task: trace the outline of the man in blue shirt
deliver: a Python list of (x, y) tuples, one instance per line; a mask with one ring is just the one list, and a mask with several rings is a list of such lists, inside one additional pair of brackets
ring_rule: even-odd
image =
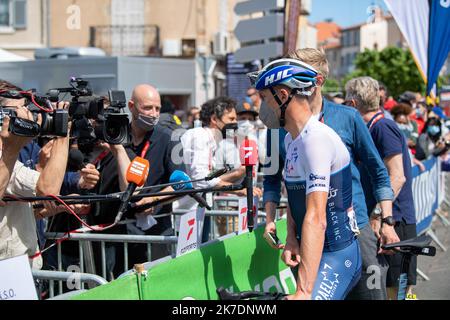
[[(360, 77), (350, 80), (346, 85), (346, 98), (361, 114), (366, 123), (376, 147), (387, 168), (395, 197), (393, 205), (393, 219), (381, 219), (375, 216), (372, 220), (375, 229), (386, 224), (394, 226), (400, 239), (405, 240), (416, 237), (416, 221), (412, 190), (412, 182), (411, 161), (406, 140), (402, 133), (394, 121), (385, 118), (377, 98), (379, 89), (377, 81), (369, 77)], [(396, 254), (387, 258), (390, 267), (388, 273), (387, 278), (388, 296), (394, 300), (397, 295), (398, 279), (401, 269), (401, 254)], [(368, 175), (367, 168), (361, 168), (362, 178), (369, 213), (376, 205), (376, 201), (373, 197), (373, 191)], [(410, 265), (408, 275), (409, 295), (411, 292), (411, 286), (416, 284), (416, 271), (417, 261), (415, 256)]]
[[(316, 49), (307, 48), (298, 50), (289, 55), (291, 58), (300, 60), (314, 67), (319, 73), (316, 89), (309, 100), (313, 113), (316, 117), (334, 130), (338, 134), (349, 150), (351, 158), (352, 184), (352, 192), (353, 204), (359, 229), (361, 233), (358, 238), (361, 247), (362, 261), (362, 272), (361, 279), (355, 288), (349, 293), (348, 299), (386, 299), (386, 291), (384, 285), (384, 277), (387, 271), (387, 262), (378, 247), (377, 240), (369, 224), (369, 218), (365, 202), (364, 193), (362, 189), (357, 163), (362, 162), (369, 170), (371, 181), (375, 188), (374, 194), (383, 212), (383, 217), (391, 216), (393, 195), (386, 169), (376, 149), (369, 133), (361, 117), (356, 110), (330, 102), (322, 98), (321, 89), (328, 75), (328, 63), (324, 53)], [(264, 176), (264, 195), (263, 200), (267, 214), (266, 233), (275, 231), (274, 216), (276, 206), (280, 201), (281, 165), (278, 172), (272, 176)], [(381, 243), (391, 243), (400, 241), (392, 227), (385, 224), (379, 238)], [(367, 287), (368, 280), (373, 274), (373, 265), (379, 268), (381, 277), (379, 286)], [(274, 116), (260, 113), (261, 119)], [(270, 140), (268, 134), (268, 153), (271, 149)], [(280, 136), (284, 136), (280, 129)]]

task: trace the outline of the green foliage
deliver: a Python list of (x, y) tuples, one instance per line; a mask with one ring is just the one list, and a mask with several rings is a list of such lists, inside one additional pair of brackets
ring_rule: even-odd
[(355, 62), (355, 71), (345, 77), (343, 83), (355, 77), (365, 76), (369, 76), (385, 84), (389, 91), (389, 94), (396, 99), (400, 94), (407, 90), (415, 92), (419, 92), (424, 96), (426, 87), (424, 82), (415, 63), (412, 55), (409, 50), (395, 47), (388, 47), (381, 51), (369, 50), (367, 49), (363, 52), (357, 55)]
[(327, 93), (337, 92), (342, 90), (342, 88), (341, 84), (338, 80), (330, 78), (328, 78), (325, 82), (325, 83), (322, 89), (322, 92), (326, 94)]

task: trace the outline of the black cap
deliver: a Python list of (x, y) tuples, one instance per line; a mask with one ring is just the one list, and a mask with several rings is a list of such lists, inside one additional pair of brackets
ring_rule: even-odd
[(236, 106), (236, 112), (238, 115), (244, 113), (251, 113), (255, 115), (256, 117), (259, 114), (254, 105), (250, 102), (246, 100), (245, 101), (241, 103)]

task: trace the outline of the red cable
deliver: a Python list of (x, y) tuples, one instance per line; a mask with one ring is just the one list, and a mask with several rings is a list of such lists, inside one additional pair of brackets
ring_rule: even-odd
[[(116, 223), (110, 224), (102, 224), (98, 225), (98, 228), (94, 228), (97, 226), (91, 226), (83, 221), (64, 201), (57, 196), (53, 195), (48, 195), (48, 196), (53, 198), (63, 205), (69, 212), (71, 214), (84, 226), (88, 228), (93, 231), (97, 231), (99, 232), (104, 231), (113, 227), (117, 224)], [(39, 251), (33, 255), (28, 257), (31, 259), (34, 259), (42, 255), (43, 253), (51, 248), (56, 245), (64, 241), (69, 239), (71, 237), (66, 237), (73, 233), (80, 233), (79, 229), (69, 231), (65, 233), (62, 237), (58, 239), (52, 244), (48, 247), (44, 249)], [(9, 196), (12, 198), (17, 198), (13, 196)]]

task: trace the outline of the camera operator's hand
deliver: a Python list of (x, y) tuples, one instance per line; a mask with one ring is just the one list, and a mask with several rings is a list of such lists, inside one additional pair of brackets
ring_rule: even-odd
[(39, 152), (39, 157), (38, 162), (36, 165), (36, 170), (40, 172), (41, 172), (46, 165), (49, 159), (50, 159), (52, 147), (53, 147), (53, 140), (51, 140), (45, 144), (41, 149)]
[[(3, 148), (7, 146), (15, 150), (20, 150), (34, 138), (30, 137), (26, 137), (14, 135), (13, 133), (9, 132), (9, 125), (11, 120), (9, 116), (5, 116), (3, 120), (2, 130), (0, 136), (2, 140)], [(15, 109), (18, 118), (21, 118), (27, 120), (33, 121), (33, 115), (26, 107), (22, 106)], [(42, 116), (38, 115), (37, 122), (40, 126), (42, 122)]]
[(80, 180), (78, 181), (78, 185), (80, 189), (85, 189), (90, 190), (94, 188), (98, 182), (100, 178), (100, 174), (93, 164), (87, 164), (80, 172)]
[[(68, 110), (70, 105), (70, 102), (66, 101), (59, 101), (61, 102), (51, 104), (53, 109), (56, 110), (54, 109)], [(70, 136), (72, 121), (68, 121), (68, 131), (67, 129), (68, 134), (67, 137), (69, 137)], [(64, 137), (57, 137), (60, 138), (66, 138)]]

